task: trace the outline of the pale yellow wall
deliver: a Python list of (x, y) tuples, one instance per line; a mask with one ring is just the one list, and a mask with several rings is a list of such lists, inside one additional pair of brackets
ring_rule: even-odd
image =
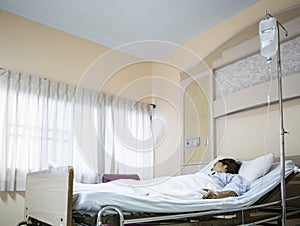
[(156, 145), (155, 148), (155, 170), (154, 175), (157, 176), (176, 175), (180, 173), (180, 165), (181, 161), (182, 145), (183, 117), (180, 108), (181, 88), (179, 84), (179, 77), (180, 70), (172, 65), (168, 64), (166, 60), (165, 62), (158, 62), (153, 64), (153, 74), (152, 89), (153, 95), (152, 100), (157, 106), (157, 107), (153, 121), (153, 132)]
[[(279, 157), (280, 152), (279, 145), (280, 144), (279, 137), (279, 113), (277, 103), (270, 106), (269, 112), (267, 106), (219, 118), (216, 125), (217, 131), (217, 155), (230, 156), (242, 159), (251, 159), (266, 153), (274, 153), (275, 156)], [(300, 143), (299, 137), (300, 133), (300, 98), (284, 102), (284, 129), (290, 133), (285, 135), (285, 147), (287, 156), (299, 155), (300, 153), (299, 147)]]
[(25, 196), (24, 192), (0, 192), (0, 225), (3, 226), (15, 226), (20, 222), (24, 220), (24, 212)]
[(107, 48), (63, 32), (15, 15), (2, 10), (0, 10), (0, 26), (1, 30), (0, 43), (1, 54), (0, 55), (0, 66), (7, 69), (44, 77), (54, 80), (64, 82), (70, 84), (77, 84), (87, 67), (100, 55), (109, 50)]
[(113, 93), (114, 95), (123, 96), (133, 99), (136, 99), (147, 102), (151, 102), (152, 91), (152, 63), (148, 62), (140, 61), (135, 61), (129, 65), (125, 65), (125, 66), (121, 68), (114, 74), (112, 74), (103, 87), (103, 92), (108, 93)]
[(184, 137), (185, 144), (188, 138), (200, 137), (200, 146), (194, 147), (187, 147), (184, 144), (184, 164), (194, 164), (206, 162), (210, 161), (210, 149), (208, 145), (205, 145), (205, 139), (210, 137), (210, 114), (209, 101), (208, 97), (205, 92), (207, 85), (208, 76), (206, 76), (194, 81), (189, 84), (185, 91), (184, 100)]

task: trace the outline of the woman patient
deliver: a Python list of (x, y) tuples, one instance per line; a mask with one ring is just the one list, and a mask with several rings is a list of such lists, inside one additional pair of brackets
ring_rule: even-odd
[(243, 194), (247, 191), (248, 191), (250, 187), (250, 183), (244, 178), (239, 175), (238, 172), (240, 168), (241, 164), (241, 163), (236, 161), (233, 159), (225, 158), (215, 163), (209, 174), (209, 176), (215, 180), (220, 186), (222, 188), (221, 191), (215, 191), (208, 189), (202, 189), (207, 192), (203, 197), (203, 198), (208, 199), (212, 199), (229, 197), (238, 196)]

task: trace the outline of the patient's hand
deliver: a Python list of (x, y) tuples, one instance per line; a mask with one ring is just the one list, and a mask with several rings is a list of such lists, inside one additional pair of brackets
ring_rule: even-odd
[(237, 195), (234, 191), (228, 190), (229, 191), (214, 192), (213, 190), (207, 189), (202, 189), (207, 192), (203, 197), (205, 199), (214, 199), (221, 198), (232, 197), (236, 197)]
[(218, 198), (217, 195), (217, 193), (212, 190), (208, 189), (202, 189), (207, 192), (205, 193), (207, 194), (203, 195), (204, 200), (205, 199), (214, 199)]

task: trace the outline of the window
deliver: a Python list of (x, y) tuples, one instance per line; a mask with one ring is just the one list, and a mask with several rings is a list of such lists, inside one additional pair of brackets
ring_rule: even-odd
[[(87, 182), (97, 182), (102, 173), (124, 173), (133, 172), (138, 173), (143, 178), (152, 178), (153, 164), (153, 154), (149, 104), (137, 104), (133, 101), (98, 93), (94, 91), (81, 89), (71, 86), (23, 74), (0, 70), (0, 160), (1, 167), (0, 191), (24, 190), (26, 173), (43, 169), (57, 165), (73, 165), (75, 169), (75, 177), (78, 181)], [(126, 136), (129, 128), (132, 136)], [(116, 105), (115, 99), (119, 99)]]

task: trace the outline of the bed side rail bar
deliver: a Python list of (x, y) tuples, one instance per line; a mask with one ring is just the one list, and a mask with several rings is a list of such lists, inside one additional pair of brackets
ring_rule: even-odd
[(97, 217), (97, 222), (96, 226), (101, 226), (102, 224), (102, 217), (105, 212), (113, 210), (117, 212), (119, 216), (120, 222), (120, 226), (123, 226), (124, 224), (124, 216), (121, 209), (115, 206), (106, 206), (104, 207), (98, 212)]
[[(115, 206), (104, 206), (98, 213), (97, 218), (97, 222), (96, 226), (102, 226), (102, 217), (104, 213), (110, 210), (114, 210), (115, 211), (119, 214), (120, 220), (120, 226), (122, 226), (128, 224), (141, 223), (154, 222), (170, 220), (176, 220), (186, 218), (190, 218), (201, 217), (209, 215), (217, 215), (224, 214), (224, 210), (219, 210), (199, 212), (176, 214), (165, 215), (161, 216), (145, 217), (134, 219), (124, 219), (124, 216), (121, 209)], [(281, 204), (281, 200), (277, 201), (276, 201), (264, 204), (256, 205), (248, 207), (231, 209), (230, 210), (226, 210), (226, 213), (241, 212), (263, 208)], [(252, 222), (248, 225), (252, 225), (258, 223), (256, 222), (263, 223), (282, 218), (280, 214), (277, 216), (255, 222)], [(296, 214), (299, 214), (300, 210), (299, 210), (291, 212), (286, 215), (289, 216)], [(286, 201), (290, 201), (296, 199), (300, 199), (300, 196), (296, 196), (298, 197), (287, 198)], [(242, 218), (243, 224), (243, 225), (247, 225), (249, 224), (245, 224), (243, 219)]]

